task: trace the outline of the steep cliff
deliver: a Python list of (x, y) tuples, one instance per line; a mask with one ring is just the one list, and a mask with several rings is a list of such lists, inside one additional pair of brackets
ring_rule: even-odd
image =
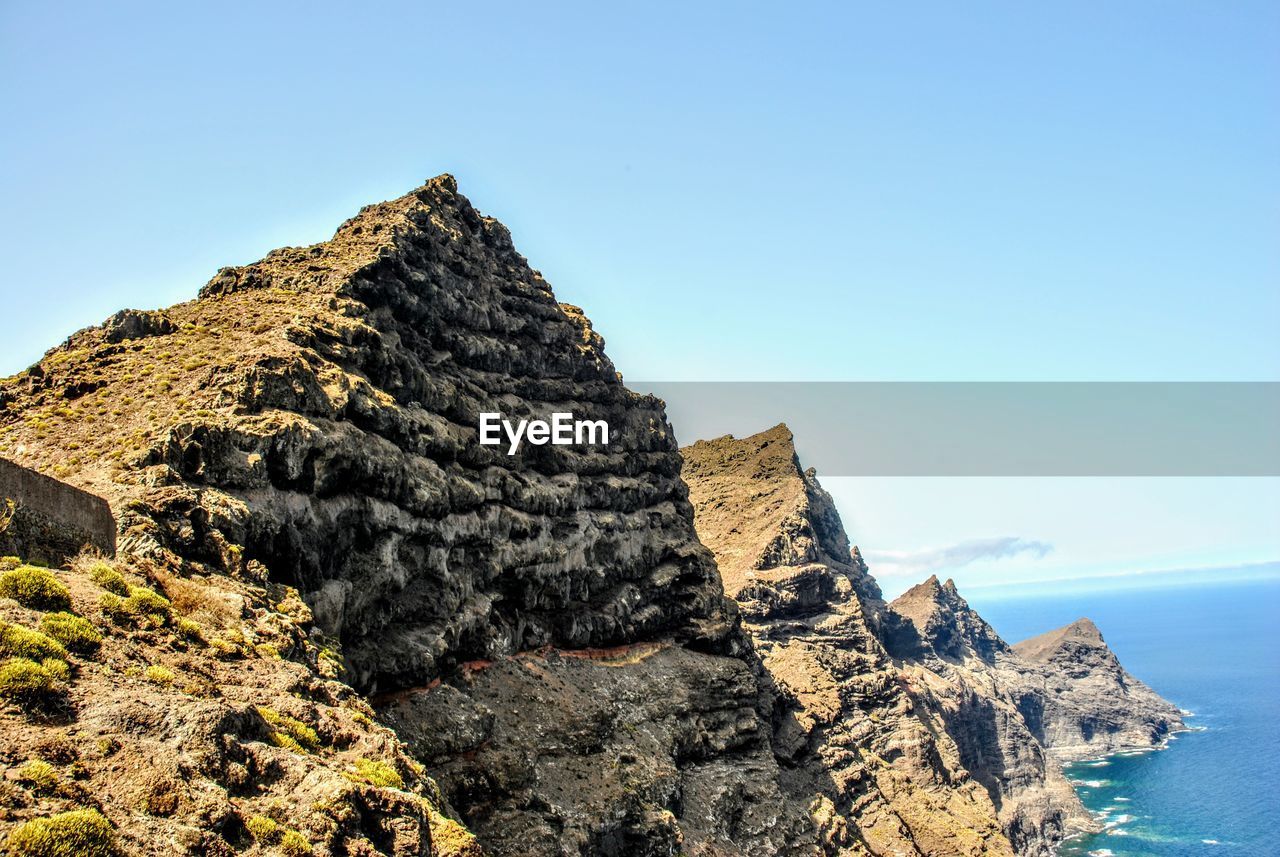
[(961, 747), (949, 736), (942, 710), (925, 704), (933, 698), (912, 688), (909, 677), (892, 662), (881, 641), (886, 610), (878, 588), (847, 537), (834, 506), (812, 472), (799, 467), (790, 431), (783, 425), (741, 440), (728, 436), (684, 447), (685, 477), (691, 492), (699, 535), (716, 555), (727, 590), (742, 606), (744, 622), (779, 693), (774, 716), (774, 745), (783, 766), (785, 791), (797, 802), (810, 807), (827, 854), (941, 855), (1013, 854), (990, 794), (964, 767)]
[(1175, 709), (1123, 671), (1092, 626), (1084, 622), (1011, 648), (962, 598), (953, 583), (933, 577), (886, 605), (857, 548), (851, 546), (830, 497), (798, 461), (790, 431), (781, 425), (754, 436), (697, 442), (683, 449), (698, 533), (716, 555), (727, 592), (739, 602), (747, 628), (778, 691), (774, 717), (774, 747), (783, 768), (784, 789), (796, 802), (810, 805), (827, 853), (923, 854), (1008, 853), (1049, 857), (1066, 836), (1096, 827), (1061, 771), (1060, 760), (1132, 746), (1153, 746), (1180, 723)]
[(1026, 684), (1035, 691), (1028, 694), (1023, 706), (1024, 715), (1040, 740), (1055, 757), (1067, 760), (1097, 757), (1120, 749), (1160, 746), (1170, 733), (1186, 728), (1180, 710), (1126, 671), (1105, 642), (1100, 631), (1088, 618), (1082, 618), (1067, 626), (1016, 644), (1013, 649), (1032, 669), (1026, 670)]
[[(121, 556), (175, 579), (298, 590), (310, 613), (297, 644), (277, 653), (321, 668), (316, 651), (341, 649), (348, 683), (371, 698), (440, 782), (439, 808), (458, 813), (493, 854), (808, 853), (815, 840), (808, 816), (783, 797), (770, 740), (768, 688), (708, 551), (697, 542), (674, 441), (659, 401), (627, 390), (581, 310), (557, 303), (548, 285), (516, 252), (506, 229), (473, 208), (445, 175), (401, 198), (365, 208), (321, 245), (277, 250), (256, 264), (220, 271), (193, 301), (159, 312), (126, 311), (74, 336), (27, 371), (0, 384), (0, 454), (108, 498), (119, 521)], [(478, 415), (495, 410), (513, 420), (567, 412), (611, 426), (608, 446), (523, 445), (515, 454), (476, 442)], [(276, 790), (283, 811), (303, 824), (317, 811)], [(243, 836), (211, 820), (205, 826), (233, 847), (243, 847)], [(132, 823), (131, 808), (110, 804), (107, 814), (122, 827)], [(107, 701), (85, 697), (90, 711)]]
[(1058, 765), (1049, 756), (1024, 714), (1040, 698), (1024, 666), (1008, 645), (963, 599), (951, 580), (940, 583), (935, 575), (891, 602), (890, 610), (905, 619), (887, 642), (911, 685), (945, 721), (947, 733), (957, 742), (964, 766), (986, 787), (997, 807), (1003, 828), (1019, 854), (1052, 855), (1054, 844), (1072, 833), (1091, 829), (1093, 824)]

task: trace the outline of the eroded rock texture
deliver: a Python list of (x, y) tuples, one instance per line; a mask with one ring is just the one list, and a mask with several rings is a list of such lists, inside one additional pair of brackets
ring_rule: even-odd
[(755, 436), (699, 442), (683, 449), (698, 533), (716, 555), (727, 591), (739, 602), (747, 629), (778, 692), (774, 716), (774, 747), (782, 766), (784, 787), (792, 800), (809, 805), (827, 854), (924, 854), (1013, 853), (1049, 857), (1063, 837), (1095, 826), (1061, 771), (1059, 760), (1160, 743), (1169, 730), (1182, 727), (1175, 709), (1122, 670), (1091, 624), (1083, 622), (1011, 648), (962, 598), (952, 582), (931, 578), (886, 606), (856, 547), (851, 546), (829, 496), (797, 460), (789, 430), (782, 425)]
[(878, 588), (847, 537), (829, 496), (798, 462), (789, 430), (783, 426), (741, 440), (730, 437), (696, 443), (683, 449), (699, 535), (717, 556), (727, 592), (742, 604), (744, 622), (777, 689), (774, 744), (783, 768), (785, 790), (793, 800), (810, 808), (827, 854), (922, 855), (1013, 854), (989, 792), (970, 775), (939, 711), (924, 704), (931, 698), (913, 690), (909, 678), (888, 656), (881, 639), (888, 613)]
[(1047, 753), (1024, 713), (1041, 703), (1041, 695), (1027, 677), (1028, 669), (991, 627), (962, 599), (951, 580), (940, 583), (936, 576), (906, 592), (889, 606), (893, 612), (904, 618), (889, 641), (905, 677), (930, 709), (938, 712), (959, 749), (964, 767), (989, 790), (1004, 829), (1018, 854), (1053, 855), (1054, 844), (1073, 832), (1092, 829), (1092, 822), (1056, 762)]
[(1161, 745), (1171, 733), (1185, 729), (1180, 710), (1124, 670), (1093, 622), (1085, 617), (1067, 626), (1016, 644), (1013, 650), (1032, 668), (1026, 671), (1026, 682), (1034, 691), (1024, 704), (1024, 715), (1042, 743), (1058, 758), (1069, 760), (1098, 757), (1121, 749)]
[[(220, 271), (194, 301), (159, 312), (126, 312), (79, 334), (0, 388), (0, 453), (109, 498), (121, 526), (121, 553), (169, 569), (296, 587), (313, 613), (316, 644), (341, 643), (351, 685), (375, 697), (438, 777), (443, 797), (495, 854), (807, 853), (815, 840), (807, 814), (784, 799), (771, 746), (767, 687), (709, 553), (697, 540), (674, 442), (660, 402), (626, 389), (581, 310), (557, 303), (548, 285), (515, 250), (505, 227), (477, 212), (445, 175), (399, 199), (365, 208), (322, 245), (277, 250), (256, 264)], [(518, 419), (564, 412), (609, 422), (608, 446), (525, 445), (515, 454), (476, 442), (481, 411)]]

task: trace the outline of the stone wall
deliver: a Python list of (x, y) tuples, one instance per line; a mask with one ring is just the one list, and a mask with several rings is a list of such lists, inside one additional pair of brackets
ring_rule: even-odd
[(112, 556), (115, 552), (116, 526), (109, 506), (105, 500), (50, 477), (0, 458), (0, 524), (6, 524), (0, 532), (0, 555), (16, 555), (28, 560), (58, 565), (88, 544)]

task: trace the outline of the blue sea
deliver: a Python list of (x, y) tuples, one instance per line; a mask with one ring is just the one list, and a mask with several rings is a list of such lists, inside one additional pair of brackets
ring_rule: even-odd
[(1102, 833), (1065, 843), (1061, 856), (1110, 855), (1117, 857), (1273, 857), (1280, 854), (1280, 581), (1180, 586), (1168, 588), (992, 598), (984, 592), (967, 600), (1011, 643), (1087, 616), (1094, 620), (1125, 668), (1193, 716), (1186, 721), (1197, 730), (1177, 735), (1166, 750), (1074, 764), (1067, 770), (1085, 804), (1108, 828)]

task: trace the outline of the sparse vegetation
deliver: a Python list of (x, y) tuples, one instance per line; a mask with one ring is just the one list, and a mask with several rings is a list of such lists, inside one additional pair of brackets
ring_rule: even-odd
[(162, 622), (169, 617), (171, 610), (171, 602), (152, 589), (141, 586), (131, 586), (129, 590), (129, 596), (124, 603), (125, 610), (134, 615), (145, 615), (154, 617)]
[(157, 627), (165, 625), (170, 619), (172, 605), (168, 600), (153, 590), (142, 586), (129, 586), (128, 590), (129, 594), (126, 599), (113, 592), (104, 593), (100, 600), (100, 606), (104, 613), (118, 622), (130, 619), (146, 619)]
[(109, 564), (103, 561), (96, 561), (89, 570), (91, 580), (97, 585), (111, 593), (124, 597), (129, 595), (129, 586), (122, 574)]
[(317, 731), (305, 723), (268, 707), (258, 706), (257, 711), (271, 728), (269, 740), (273, 745), (300, 752), (311, 752), (321, 744)]
[(41, 628), (43, 632), (70, 650), (82, 654), (90, 654), (97, 650), (103, 639), (102, 634), (88, 620), (68, 612), (55, 612), (44, 615), (41, 620)]
[(13, 624), (0, 622), (0, 656), (20, 657), (35, 661), (42, 661), (46, 659), (65, 659), (68, 653), (61, 643), (43, 633)]
[(7, 843), (8, 853), (16, 857), (114, 857), (117, 853), (116, 834), (110, 823), (101, 813), (93, 809), (81, 809), (32, 820), (18, 826), (11, 831)]
[(25, 658), (14, 658), (0, 665), (0, 696), (24, 704), (48, 701), (56, 693), (57, 677), (50, 670), (40, 664)]
[(256, 842), (266, 845), (273, 845), (280, 839), (281, 833), (279, 824), (267, 816), (258, 815), (252, 817), (245, 823), (245, 827)]
[(69, 592), (64, 584), (49, 570), (29, 565), (23, 565), (0, 574), (0, 597), (11, 598), (28, 608), (39, 610), (69, 610), (71, 606)]
[(359, 759), (354, 764), (354, 771), (348, 771), (345, 775), (348, 779), (354, 782), (364, 783), (378, 787), (386, 787), (399, 789), (404, 787), (403, 777), (390, 765), (380, 760), (366, 759)]
[(55, 768), (47, 762), (38, 759), (29, 761), (17, 769), (16, 774), (18, 782), (22, 783), (38, 793), (51, 794), (57, 791), (60, 779)]
[(176, 679), (176, 674), (171, 670), (161, 665), (149, 665), (143, 673), (144, 678), (153, 683), (166, 687), (172, 686)]
[(280, 840), (279, 849), (285, 857), (305, 857), (314, 853), (309, 841), (300, 833), (294, 830), (286, 830)]
[(174, 622), (174, 629), (178, 635), (189, 641), (201, 644), (205, 644), (204, 629), (199, 623), (184, 617), (179, 617)]

